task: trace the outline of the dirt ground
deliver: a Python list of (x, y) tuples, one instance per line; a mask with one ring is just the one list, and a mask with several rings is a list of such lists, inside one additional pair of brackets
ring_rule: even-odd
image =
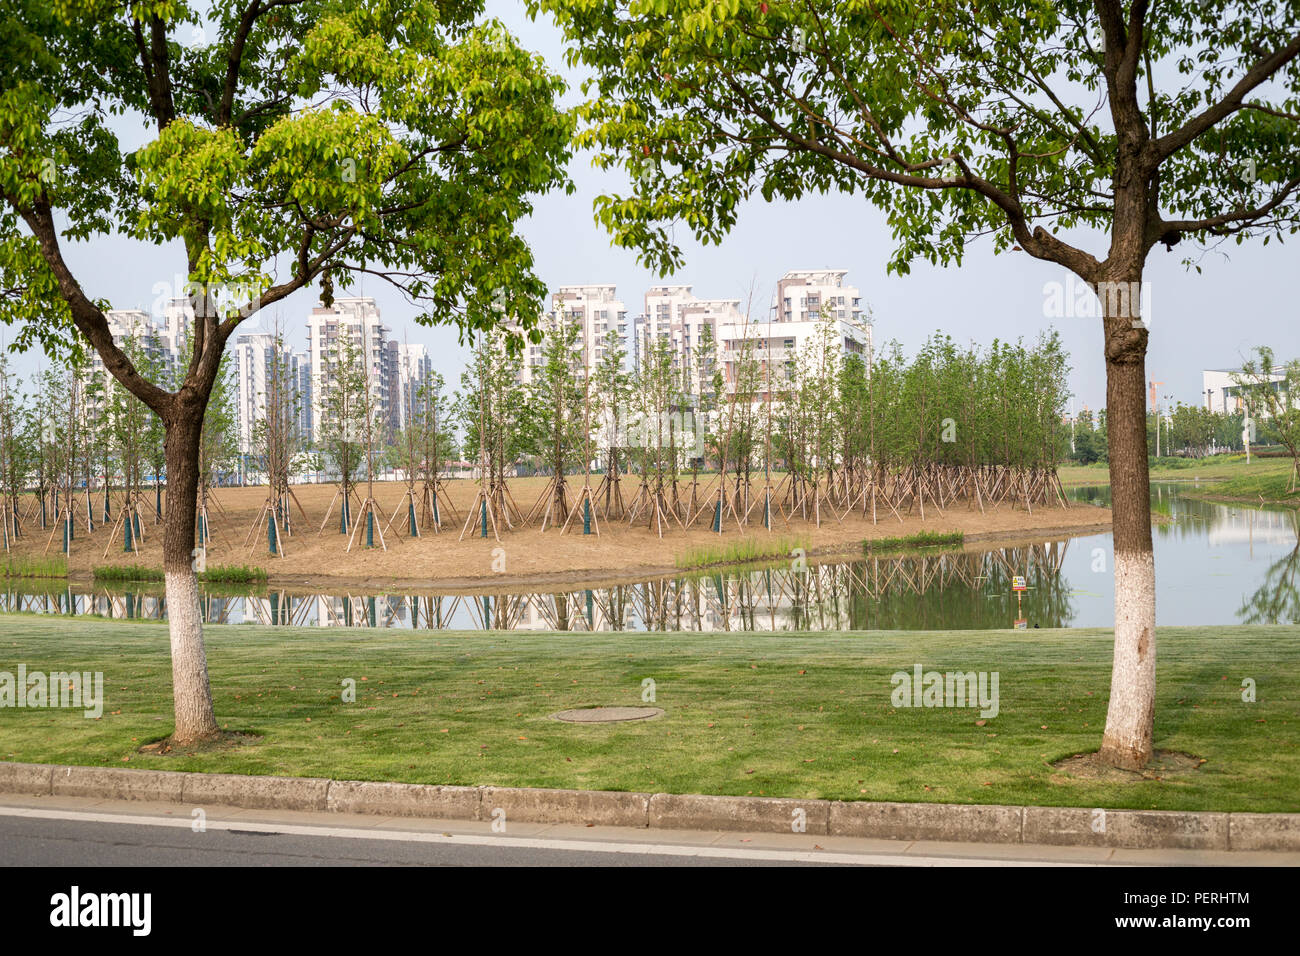
[[(265, 527), (249, 534), (266, 496), (266, 487), (225, 488), (215, 491), (216, 505), (210, 508), (214, 533), (206, 558), (209, 565), (247, 565), (264, 567), (272, 581), (283, 585), (361, 584), (405, 588), (466, 588), (535, 583), (577, 584), (642, 579), (676, 570), (678, 556), (696, 549), (729, 547), (744, 538), (797, 540), (812, 554), (860, 554), (864, 539), (910, 535), (919, 532), (964, 532), (967, 542), (997, 544), (1108, 529), (1111, 511), (1089, 505), (1034, 507), (1032, 513), (1005, 505), (982, 514), (962, 501), (941, 514), (927, 507), (925, 518), (905, 514), (902, 522), (882, 506), (877, 525), (860, 513), (824, 519), (819, 529), (806, 520), (774, 518), (770, 535), (759, 522), (743, 530), (728, 522), (721, 537), (709, 531), (706, 517), (685, 531), (675, 525), (661, 539), (640, 520), (634, 527), (625, 520), (599, 520), (599, 535), (583, 536), (579, 515), (567, 533), (533, 526), (513, 531), (501, 530), (500, 541), (478, 537), (476, 526), (458, 540), (478, 486), (468, 479), (445, 482), (460, 518), (445, 517), (440, 535), (424, 529), (419, 540), (405, 534), (405, 507), (383, 535), (387, 548), (365, 549), (363, 527), (347, 552), (348, 538), (339, 533), (337, 509), (322, 534), (321, 526), (336, 490), (334, 485), (293, 485), (302, 512), (293, 507), (293, 535), (284, 540), (284, 557), (269, 555)], [(98, 522), (92, 536), (79, 521), (69, 561), (69, 573), (78, 578), (97, 566), (133, 564), (161, 568), (161, 526), (152, 519), (153, 494), (144, 497), (144, 544), (137, 555), (124, 553), (120, 530), (111, 544), (108, 529)], [(401, 482), (375, 483), (373, 494), (384, 515), (383, 526), (401, 505), (407, 487)], [(510, 488), (519, 507), (526, 515), (547, 484), (544, 478), (511, 479)], [(15, 555), (40, 556), (50, 536), (35, 519), (26, 521), (26, 535), (14, 546)], [(47, 553), (52, 556), (60, 552), (61, 535), (56, 533)], [(625, 481), (625, 497), (632, 498), (637, 480)]]

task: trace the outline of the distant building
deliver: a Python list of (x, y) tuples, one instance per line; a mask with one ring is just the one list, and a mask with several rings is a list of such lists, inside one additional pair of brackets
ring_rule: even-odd
[[(579, 330), (573, 362), (576, 368), (581, 368), (584, 362), (592, 370), (603, 361), (608, 351), (607, 337), (610, 332), (616, 333), (621, 344), (626, 347), (628, 321), (626, 305), (617, 297), (616, 286), (607, 284), (561, 286), (552, 296), (552, 311), (542, 317), (542, 327), (557, 321), (567, 321)], [(529, 384), (543, 362), (544, 345), (529, 344), (524, 351), (524, 366), (520, 377), (522, 384)]]
[(351, 340), (365, 366), (375, 407), (376, 421), (388, 423), (393, 420), (391, 387), (393, 378), (390, 363), (395, 357), (388, 347), (390, 331), (383, 323), (375, 299), (368, 297), (343, 297), (335, 300), (331, 307), (315, 306), (308, 319), (308, 361), (310, 365), (310, 388), (313, 405), (311, 436), (313, 442), (320, 443), (323, 406), (335, 380), (333, 366), (339, 351), (347, 340)]
[[(636, 352), (638, 363), (652, 342), (667, 342), (672, 351), (674, 366), (681, 371), (683, 387), (691, 394), (699, 393), (701, 372), (716, 366), (719, 359), (719, 327), (742, 326), (744, 322), (739, 299), (700, 299), (693, 294), (691, 286), (656, 286), (646, 292), (644, 321), (640, 326)], [(702, 356), (700, 348), (707, 328), (714, 340), (714, 355)]]
[(392, 397), (390, 417), (391, 428), (394, 434), (406, 429), (412, 418), (418, 402), (420, 385), (428, 380), (433, 370), (432, 360), (426, 347), (421, 344), (412, 345), (389, 340), (388, 347), (390, 353), (389, 368), (389, 392)]
[[(183, 372), (181, 351), (191, 323), (192, 313), (186, 298), (170, 302), (162, 316), (156, 316), (144, 310), (109, 310), (104, 313), (112, 338), (121, 347), (131, 340), (152, 359), (160, 361), (165, 383), (171, 381), (178, 372)], [(91, 373), (105, 376), (109, 374), (97, 350), (89, 349)]]
[(771, 321), (776, 322), (801, 322), (815, 319), (824, 313), (835, 319), (853, 323), (862, 322), (860, 294), (858, 288), (843, 284), (848, 270), (828, 270), (803, 270), (787, 272), (778, 283), (771, 307)]
[[(1202, 370), (1204, 407), (1211, 411), (1228, 414), (1235, 414), (1244, 410), (1243, 387), (1235, 380), (1243, 374), (1241, 368)], [(1285, 378), (1284, 374), (1276, 373), (1269, 377), (1273, 383), (1281, 383)], [(1260, 410), (1261, 417), (1267, 417), (1267, 410)], [(1300, 395), (1293, 400), (1300, 401)]]
[(804, 270), (787, 272), (779, 281), (766, 321), (743, 314), (740, 299), (702, 299), (695, 296), (690, 285), (654, 286), (645, 293), (645, 311), (634, 320), (632, 352), (634, 366), (639, 366), (654, 342), (668, 342), (674, 355), (674, 365), (682, 371), (682, 386), (693, 395), (701, 390), (701, 375), (711, 366), (699, 350), (705, 328), (711, 329), (717, 352), (713, 358), (723, 373), (726, 393), (735, 390), (739, 362), (748, 348), (766, 382), (769, 356), (776, 381), (823, 321), (833, 322), (841, 354), (861, 356), (869, 371), (872, 351), (872, 325), (862, 312), (859, 289), (845, 284), (846, 270)]
[(277, 361), (284, 370), (291, 388), (297, 391), (299, 429), (303, 435), (311, 435), (312, 405), (310, 368), (306, 352), (292, 352), (284, 348), (277, 359), (275, 334), (262, 332), (241, 334), (230, 351), (234, 369), (236, 417), (239, 452), (246, 455), (254, 453), (253, 435), (256, 424), (266, 418), (266, 398), (269, 374)]
[(859, 289), (845, 284), (846, 270), (804, 270), (787, 272), (778, 283), (767, 322), (745, 321), (720, 325), (717, 334), (727, 391), (734, 391), (740, 361), (748, 349), (752, 360), (757, 362), (763, 383), (783, 380), (787, 370), (817, 331), (822, 322), (830, 322), (842, 357), (859, 356), (870, 374), (873, 345), (872, 325), (862, 312)]

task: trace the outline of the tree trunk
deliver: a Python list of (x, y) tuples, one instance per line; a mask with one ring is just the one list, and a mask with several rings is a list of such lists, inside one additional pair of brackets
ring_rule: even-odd
[(1099, 756), (1104, 762), (1123, 769), (1141, 769), (1151, 758), (1155, 699), (1155, 580), (1150, 515), (1146, 404), (1145, 355), (1149, 331), (1139, 321), (1140, 268), (1120, 276), (1119, 286), (1127, 285), (1131, 292), (1099, 291), (1105, 317), (1107, 388), (1107, 424), (1113, 523), (1115, 612), (1113, 665), (1107, 720)]
[(176, 410), (165, 423), (165, 447), (169, 500), (165, 518), (163, 546), (165, 585), (171, 644), (175, 726), (172, 743), (183, 746), (216, 736), (220, 732), (215, 717), (207, 669), (197, 579), (192, 560), (195, 538), (195, 521), (197, 501), (199, 442), (203, 417), (203, 407), (193, 411), (177, 400)]

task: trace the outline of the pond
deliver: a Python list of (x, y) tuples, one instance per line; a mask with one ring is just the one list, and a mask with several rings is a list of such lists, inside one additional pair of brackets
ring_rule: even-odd
[[(723, 630), (965, 629), (1110, 626), (1113, 612), (1112, 537), (1107, 533), (990, 549), (940, 550), (909, 554), (868, 555), (852, 560), (715, 571), (566, 591), (499, 592), (491, 594), (326, 592), (297, 589), (206, 589), (201, 599), (206, 622), (314, 626), (608, 631)], [(1168, 519), (1155, 527), (1158, 623), (1170, 625), (1241, 624), (1300, 624), (1300, 511), (1208, 502), (1182, 494), (1190, 485), (1152, 484), (1152, 510)], [(51, 587), (24, 581), (0, 593), (0, 611), (101, 615), (119, 618), (166, 618), (161, 585)], [(1109, 504), (1109, 488), (1072, 488), (1071, 497), (1081, 506)], [(1025, 591), (1012, 590), (1016, 577), (1024, 577)]]

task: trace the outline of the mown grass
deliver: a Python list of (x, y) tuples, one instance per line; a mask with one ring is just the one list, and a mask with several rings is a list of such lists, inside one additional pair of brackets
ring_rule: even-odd
[(60, 555), (48, 557), (42, 556), (25, 556), (13, 554), (0, 555), (0, 577), (13, 578), (66, 578), (68, 573), (66, 557)]
[[(1288, 476), (1291, 469), (1291, 459), (1274, 457), (1261, 458), (1253, 455), (1248, 466), (1244, 454), (1231, 454), (1199, 459), (1171, 458), (1153, 459), (1148, 467), (1153, 480), (1224, 481), (1238, 478)], [(1062, 465), (1057, 469), (1063, 485), (1109, 484), (1109, 472), (1107, 463), (1095, 463), (1088, 465)]]
[[(200, 755), (143, 756), (137, 748), (169, 733), (172, 725), (167, 631), (160, 623), (0, 616), (0, 668), (103, 670), (106, 708), (99, 721), (65, 710), (0, 709), (0, 760), (454, 784), (574, 788), (876, 800), (1290, 812), (1300, 811), (1300, 635), (1295, 627), (1160, 627), (1155, 745), (1206, 759), (1200, 769), (1180, 776), (1122, 783), (1066, 779), (1050, 762), (1098, 747), (1106, 715), (1112, 636), (1104, 629), (957, 632), (550, 634), (212, 626), (205, 629), (216, 710), (223, 728), (262, 735), (259, 743)], [(972, 709), (895, 709), (890, 675), (918, 663), (928, 669), (1000, 672), (1000, 714), (985, 721)], [(660, 720), (603, 726), (564, 724), (548, 718), (559, 709), (640, 703), (644, 678), (656, 681), (656, 704), (667, 712)], [(1256, 680), (1258, 703), (1242, 702), (1242, 679)], [(347, 679), (356, 680), (356, 703), (340, 700)]]
[(267, 573), (264, 568), (240, 565), (211, 565), (199, 576), (205, 583), (226, 584), (265, 584), (267, 580)]
[(921, 531), (910, 535), (865, 539), (863, 543), (864, 552), (871, 553), (939, 547), (962, 547), (964, 540), (964, 533), (959, 531), (955, 532), (939, 532)]
[[(262, 568), (240, 565), (211, 565), (198, 576), (203, 582), (213, 584), (265, 584), (267, 580), (267, 572)], [(95, 580), (106, 583), (126, 583), (159, 582), (164, 580), (164, 573), (161, 569), (130, 565), (107, 565), (93, 568), (92, 575)]]
[(1283, 503), (1300, 505), (1300, 486), (1295, 490), (1289, 490), (1291, 479), (1291, 471), (1289, 467), (1285, 471), (1260, 474), (1243, 474), (1214, 484), (1195, 493), (1198, 496), (1213, 498), (1226, 498), (1243, 501), (1258, 502), (1261, 498), (1267, 503)]
[(130, 565), (107, 565), (94, 567), (91, 572), (94, 580), (104, 582), (158, 582), (164, 580), (164, 574), (161, 569)]
[(796, 538), (745, 537), (716, 546), (695, 546), (675, 557), (676, 566), (681, 569), (695, 569), (722, 565), (751, 563), (795, 556), (796, 549), (802, 549), (806, 555), (808, 548), (806, 540)]

